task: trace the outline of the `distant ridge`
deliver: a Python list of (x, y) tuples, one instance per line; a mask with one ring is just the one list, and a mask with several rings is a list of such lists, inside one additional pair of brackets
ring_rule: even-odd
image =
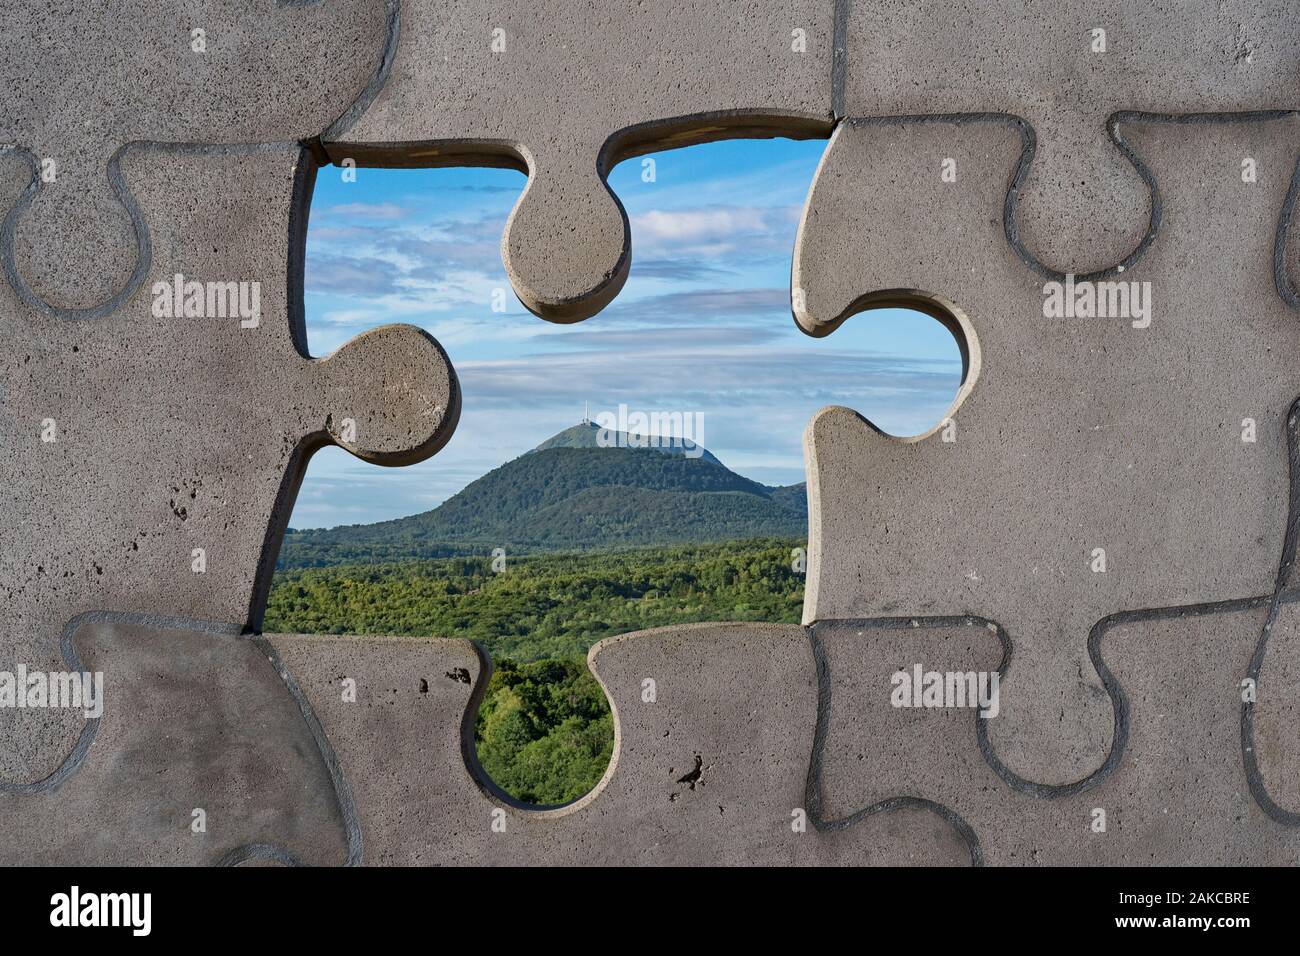
[(279, 567), (313, 567), (349, 562), (392, 561), (468, 555), (486, 556), (497, 547), (516, 553), (624, 548), (658, 545), (710, 543), (757, 537), (804, 537), (808, 526), (805, 484), (769, 488), (731, 471), (706, 449), (678, 441), (651, 448), (602, 447), (597, 439), (601, 428), (586, 421), (558, 433), (525, 454), (485, 474), (433, 510), (387, 522), (288, 532), (281, 551)]

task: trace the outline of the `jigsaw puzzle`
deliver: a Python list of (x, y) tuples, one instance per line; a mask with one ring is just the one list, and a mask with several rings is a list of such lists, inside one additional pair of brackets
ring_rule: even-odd
[[(1300, 853), (1299, 624), (1294, 562), (1300, 515), (1298, 252), (1292, 215), (1300, 185), (1300, 20), (1291, 2), (1168, 5), (822, 0), (605, 4), (580, 0), (257, 0), (256, 4), (96, 3), (56, 12), (31, 0), (0, 6), (0, 263), (0, 483), (7, 498), (0, 575), (8, 628), (1, 639), (0, 763), (0, 860), (17, 863), (376, 864), (1282, 864)], [(491, 666), (469, 642), (260, 634), (272, 568), (308, 458), (331, 442), (376, 465), (405, 465), (430, 457), (450, 439), (461, 409), (457, 376), (439, 343), (414, 326), (381, 326), (320, 360), (307, 356), (302, 289), (307, 210), (317, 166), (504, 165), (530, 176), (502, 237), (502, 258), (520, 301), (548, 321), (591, 317), (619, 294), (632, 260), (627, 214), (604, 180), (619, 160), (713, 139), (766, 136), (830, 139), (802, 214), (791, 277), (794, 320), (819, 337), (877, 305), (911, 305), (945, 322), (963, 350), (965, 379), (946, 421), (916, 439), (891, 438), (850, 408), (823, 409), (805, 432), (811, 540), (803, 626), (720, 623), (637, 632), (599, 643), (588, 658), (615, 710), (615, 757), (599, 787), (566, 807), (526, 808), (499, 791), (476, 764), (472, 726)], [(103, 674), (102, 710), (17, 706), (18, 680), (61, 672)]]

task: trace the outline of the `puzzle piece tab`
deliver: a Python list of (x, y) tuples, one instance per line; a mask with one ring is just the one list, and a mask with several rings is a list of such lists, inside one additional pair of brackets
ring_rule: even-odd
[(940, 2), (847, 0), (846, 63), (842, 110), (849, 117), (1005, 112), (1027, 120), (1036, 135), (1025, 182), (1012, 196), (1010, 233), (1037, 268), (1080, 274), (1134, 264), (1154, 233), (1147, 175), (1133, 155), (1122, 131), (1107, 123), (1118, 109), (1170, 114), (1296, 109), (1300, 104), (1300, 21), (1290, 0), (1230, 0), (1207, 5), (1132, 3), (1121, 0), (1083, 0), (1066, 4), (1045, 0), (1008, 4), (999, 0), (947, 0)]
[(511, 166), (529, 173), (529, 183), (509, 219), (502, 245), (504, 263), (518, 297), (532, 311), (552, 321), (577, 321), (598, 312), (619, 292), (629, 272), (630, 250), (626, 212), (603, 180), (620, 160), (647, 152), (724, 138), (755, 136), (823, 137), (830, 130), (833, 5), (821, 0), (749, 0), (721, 5), (700, 0), (663, 0), (654, 4), (611, 4), (585, 0), (535, 0), (526, 4), (489, 0), (416, 0), (403, 4), (391, 71), (373, 103), (350, 125), (331, 133), (325, 145), (333, 162), (406, 166), (471, 165)]
[[(1029, 789), (1005, 774), (987, 744), (1003, 714), (982, 719), (973, 707), (893, 705), (894, 673), (912, 674), (915, 666), (942, 674), (998, 671), (1009, 651), (1012, 674), (1019, 648), (1004, 646), (995, 628), (980, 620), (915, 620), (833, 621), (816, 624), (814, 645), (825, 677), (810, 802), (823, 825), (852, 827), (870, 819), (880, 805), (901, 799), (934, 801), (958, 819), (976, 860), (990, 865), (1288, 865), (1300, 854), (1300, 822), (1275, 819), (1252, 795), (1256, 782), (1243, 758), (1253, 743), (1242, 738), (1242, 686), (1269, 610), (1267, 599), (1202, 612), (1176, 611), (1118, 621), (1098, 629), (1096, 650), (1115, 709), (1115, 735), (1103, 766), (1071, 786)], [(1002, 705), (1020, 691), (1009, 681), (1002, 685)], [(1277, 698), (1277, 685), (1263, 699)]]

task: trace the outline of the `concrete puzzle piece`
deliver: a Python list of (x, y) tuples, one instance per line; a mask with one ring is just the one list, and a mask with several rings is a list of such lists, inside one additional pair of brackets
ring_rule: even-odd
[[(1017, 651), (1002, 692), (1003, 712), (988, 732), (999, 759), (1027, 785), (1072, 785), (1101, 767), (1111, 745), (1112, 707), (1088, 654), (1087, 637), (1096, 622), (1120, 612), (1270, 597), (1278, 589), (1289, 505), (1287, 422), (1300, 382), (1293, 358), (1300, 343), (1300, 318), (1279, 292), (1294, 298), (1286, 272), (1295, 250), (1287, 243), (1300, 129), (1295, 115), (1176, 121), (1133, 115), (1118, 127), (1159, 183), (1163, 197), (1158, 235), (1139, 262), (1120, 277), (1152, 307), (1144, 318), (1044, 318), (1049, 289), (1004, 240), (1000, 213), (1026, 144), (1024, 125), (1013, 119), (850, 121), (838, 128), (815, 179), (798, 239), (793, 282), (805, 305), (796, 312), (802, 327), (823, 334), (856, 310), (899, 299), (943, 308), (967, 347), (967, 375), (946, 427), (909, 441), (885, 436), (848, 408), (825, 409), (814, 418), (805, 435), (810, 491), (810, 549), (805, 620), (976, 615), (1005, 627)], [(912, 223), (905, 235), (872, 228), (880, 221)], [(945, 160), (955, 161), (956, 182), (942, 181)], [(1259, 174), (1245, 182), (1244, 158)]]
[[(814, 662), (803, 627), (756, 624), (705, 624), (637, 632), (602, 641), (589, 654), (589, 663), (609, 696), (616, 721), (615, 756), (602, 784), (576, 803), (554, 810), (524, 809), (482, 777), (473, 750), (473, 717), (489, 676), (479, 653), (470, 642), (438, 639), (270, 635), (266, 637), (296, 680), (331, 742), (354, 795), (367, 864), (400, 865), (648, 864), (653, 865), (817, 864), (968, 864), (970, 852), (958, 832), (942, 816), (906, 803), (844, 832), (819, 832), (810, 822), (801, 833), (791, 826), (803, 808), (817, 704)], [(343, 701), (342, 679), (356, 680), (356, 702)], [(645, 700), (645, 680), (654, 680), (654, 701)]]
[(837, 95), (837, 117), (998, 112), (1025, 118), (1036, 134), (1023, 186), (1011, 196), (1006, 235), (1039, 271), (1082, 274), (1134, 265), (1154, 236), (1149, 192), (1158, 188), (1137, 163), (1121, 131), (1108, 119), (1116, 109), (1172, 114), (1292, 109), (1300, 105), (1300, 19), (1292, 0), (1231, 0), (1195, 6), (1103, 0), (1061, 3), (1050, 0), (942, 0), (840, 0), (847, 6), (844, 36), (845, 76)]
[[(1300, 815), (1268, 809), (1260, 800), (1256, 757), (1275, 775), (1293, 770), (1295, 743), (1243, 733), (1243, 679), (1250, 674), (1271, 601), (1267, 598), (1210, 608), (1134, 616), (1101, 625), (1093, 638), (1097, 664), (1115, 708), (1115, 739), (1105, 765), (1073, 786), (1029, 793), (1001, 767), (986, 738), (1001, 717), (979, 718), (975, 709), (892, 706), (893, 674), (912, 676), (915, 666), (941, 673), (1004, 671), (1017, 651), (993, 623), (977, 619), (830, 621), (812, 627), (823, 689), (809, 805), (822, 827), (851, 828), (876, 813), (882, 802), (906, 799), (934, 801), (952, 814), (976, 861), (996, 865), (1293, 865), (1300, 856)], [(1288, 706), (1286, 685), (1259, 679), (1260, 701)], [(1297, 781), (1291, 777), (1287, 796), (1294, 807)]]
[(333, 162), (403, 166), (486, 165), (514, 167), (529, 174), (529, 183), (510, 217), (501, 246), (506, 269), (519, 299), (532, 311), (552, 321), (577, 321), (598, 312), (618, 293), (629, 271), (630, 249), (626, 214), (603, 180), (620, 160), (648, 152), (723, 138), (755, 136), (825, 137), (831, 128), (834, 5), (826, 0), (746, 0), (721, 4), (699, 0), (665, 0), (652, 4), (612, 4), (588, 0), (410, 0), (402, 5), (390, 53), (392, 65), (382, 89), (355, 121), (329, 133), (324, 144)]
[(0, 865), (229, 865), (258, 861), (294, 864), (341, 864), (360, 854), (359, 835), (345, 826), (352, 814), (348, 794), (327, 745), (307, 710), (281, 681), (273, 651), (263, 642), (182, 621), (97, 612), (76, 618), (64, 634), (65, 671), (102, 673), (102, 715), (85, 719), (80, 742), (52, 777), (35, 785), (0, 784)]
[[(12, 344), (0, 356), (0, 482), (6, 491), (5, 541), (0, 551), (0, 592), (5, 598), (9, 624), (0, 639), (0, 670), (60, 668), (59, 634), (79, 614), (106, 609), (224, 623), (238, 629), (259, 626), (276, 554), (309, 457), (330, 442), (376, 464), (399, 465), (425, 459), (447, 441), (459, 416), (459, 387), (445, 352), (424, 332), (411, 326), (384, 326), (356, 338), (325, 359), (307, 359), (300, 284), (306, 210), (315, 166), (310, 154), (296, 145), (212, 148), (156, 147), (125, 153), (120, 168), (154, 236), (154, 272), (107, 318), (74, 322), (28, 310), (6, 286), (0, 286), (0, 337)], [(0, 779), (21, 783), (44, 779), (64, 760), (80, 729), (66, 713), (0, 710)], [(0, 198), (13, 195), (26, 182), (25, 162), (0, 152)]]
[(0, 111), (0, 142), (23, 149), (34, 167), (31, 185), (5, 218), (0, 248), (8, 278), (28, 307), (43, 313), (74, 318), (103, 316), (122, 304), (139, 283), (155, 274), (147, 223), (122, 172), (123, 155), (142, 141), (199, 144), (305, 140), (319, 135), (376, 86), (391, 13), (380, 0), (218, 0), (89, 0), (52, 6), (43, 0), (3, 0), (0, 7), (5, 42), (0, 47), (0, 84), (6, 92)]

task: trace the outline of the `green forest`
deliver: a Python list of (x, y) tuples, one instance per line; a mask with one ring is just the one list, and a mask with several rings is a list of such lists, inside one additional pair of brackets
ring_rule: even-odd
[(576, 553), (505, 555), (504, 571), (493, 571), (491, 555), (293, 568), (277, 571), (263, 624), (267, 632), (300, 633), (421, 635), (474, 640), (493, 657), (494, 671), (476, 719), (479, 762), (498, 785), (517, 798), (535, 804), (561, 804), (583, 795), (601, 779), (612, 753), (613, 721), (602, 689), (586, 667), (585, 652), (602, 638), (663, 625), (732, 621), (798, 623), (801, 616), (804, 578), (792, 568), (791, 550), (805, 545), (801, 538), (758, 538), (724, 543)]

